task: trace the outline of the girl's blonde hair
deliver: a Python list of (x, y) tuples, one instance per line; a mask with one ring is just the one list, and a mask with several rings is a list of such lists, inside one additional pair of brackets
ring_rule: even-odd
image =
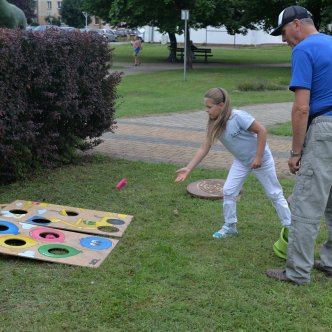
[(228, 93), (225, 89), (221, 88), (212, 88), (205, 93), (204, 98), (212, 99), (213, 104), (217, 105), (224, 102), (224, 105), (216, 119), (209, 119), (207, 126), (207, 137), (210, 143), (211, 144), (215, 143), (219, 138), (225, 129), (228, 120), (231, 114), (230, 98)]

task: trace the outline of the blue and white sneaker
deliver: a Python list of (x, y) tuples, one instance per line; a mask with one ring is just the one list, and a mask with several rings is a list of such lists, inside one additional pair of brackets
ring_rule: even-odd
[(234, 226), (230, 227), (225, 224), (221, 229), (213, 234), (213, 238), (223, 238), (236, 235), (238, 234), (238, 230), (237, 230), (236, 226)]

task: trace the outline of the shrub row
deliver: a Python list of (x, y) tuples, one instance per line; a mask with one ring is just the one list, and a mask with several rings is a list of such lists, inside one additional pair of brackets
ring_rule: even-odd
[(15, 178), (24, 176), (29, 172), (41, 167), (53, 167), (71, 161), (75, 155), (76, 149), (88, 149), (100, 143), (99, 137), (107, 129), (113, 131), (115, 125), (114, 116), (114, 107), (117, 96), (117, 86), (121, 79), (120, 74), (109, 74), (109, 70), (112, 59), (112, 54), (107, 44), (102, 37), (80, 32), (70, 33), (51, 29), (44, 32), (34, 32), (4, 29), (0, 30), (0, 177), (9, 175)]
[(268, 90), (272, 91), (279, 90), (287, 90), (288, 86), (285, 84), (283, 85), (275, 82), (271, 82), (266, 80), (260, 81), (255, 80), (252, 80), (248, 81), (244, 81), (240, 83), (237, 87), (239, 91), (264, 91)]

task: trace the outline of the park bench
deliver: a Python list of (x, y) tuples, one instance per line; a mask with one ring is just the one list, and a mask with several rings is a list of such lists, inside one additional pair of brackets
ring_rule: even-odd
[[(194, 48), (196, 49), (192, 49), (193, 56), (193, 60), (197, 57), (204, 57), (205, 63), (207, 63), (207, 61), (208, 57), (212, 57), (212, 50), (208, 48)], [(184, 48), (177, 48), (176, 50), (176, 54), (180, 56), (181, 61), (183, 61), (184, 57)]]

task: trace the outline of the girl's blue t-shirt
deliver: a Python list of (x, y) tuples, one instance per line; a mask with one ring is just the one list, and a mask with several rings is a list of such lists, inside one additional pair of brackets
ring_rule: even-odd
[[(332, 74), (332, 37), (324, 34), (314, 34), (309, 36), (293, 48), (292, 55), (292, 77), (289, 88), (294, 91), (297, 88), (302, 88), (310, 90), (310, 114), (313, 114), (322, 110), (332, 107), (332, 90), (331, 86)], [(325, 114), (328, 115), (332, 115), (332, 111)]]

